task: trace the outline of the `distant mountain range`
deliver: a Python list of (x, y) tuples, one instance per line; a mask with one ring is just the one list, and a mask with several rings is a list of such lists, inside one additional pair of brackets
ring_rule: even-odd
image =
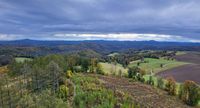
[(24, 40), (4, 41), (0, 41), (0, 55), (2, 54), (27, 55), (33, 56), (38, 55), (43, 55), (51, 53), (63, 53), (75, 51), (90, 50), (103, 54), (106, 54), (112, 52), (121, 51), (130, 49), (139, 50), (177, 50), (196, 51), (200, 51), (200, 43), (179, 42), (168, 42), (148, 41), (107, 41), (101, 40), (81, 41), (46, 41), (34, 40), (24, 39)]
[(155, 46), (159, 45), (164, 46), (200, 46), (200, 43), (183, 42), (161, 42), (152, 40), (148, 41), (115, 41), (99, 40), (93, 40), (77, 41), (66, 41), (58, 40), (60, 41), (55, 40), (57, 41), (49, 40), (36, 40), (26, 39), (22, 39), (24, 40), (20, 40), (4, 41), (0, 41), (0, 45), (9, 45), (26, 46), (47, 46), (64, 45), (72, 45), (84, 43), (89, 43), (104, 44), (113, 45), (113, 44), (117, 45), (115, 44), (122, 45), (131, 45), (131, 47), (135, 47), (135, 46), (139, 47), (136, 45), (143, 45), (141, 46), (147, 45), (151, 45)]

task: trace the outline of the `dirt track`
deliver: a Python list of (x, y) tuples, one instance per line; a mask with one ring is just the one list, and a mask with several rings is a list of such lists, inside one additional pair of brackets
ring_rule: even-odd
[(164, 91), (156, 89), (148, 85), (143, 84), (138, 82), (130, 82), (129, 79), (125, 78), (121, 78), (108, 76), (104, 76), (98, 75), (97, 77), (104, 83), (106, 87), (115, 91), (116, 90), (122, 90), (122, 91), (127, 93), (131, 95), (134, 101), (138, 103), (144, 107), (153, 108), (187, 108), (189, 107), (181, 102), (183, 101), (181, 101), (175, 97), (170, 96)]

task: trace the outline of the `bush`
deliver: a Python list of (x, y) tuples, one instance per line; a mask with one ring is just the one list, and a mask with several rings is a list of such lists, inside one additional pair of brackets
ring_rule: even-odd
[(142, 77), (144, 76), (139, 73), (136, 73), (138, 74), (134, 77), (132, 77), (136, 80), (140, 81), (141, 82), (145, 82), (145, 79)]
[(162, 78), (158, 78), (157, 81), (157, 87), (161, 89), (164, 89), (164, 80)]
[(104, 75), (103, 68), (102, 70), (102, 65), (99, 63), (98, 62), (96, 70), (97, 74), (100, 74)]
[(169, 95), (176, 95), (176, 82), (173, 77), (168, 77), (167, 79), (166, 88), (167, 92), (168, 90)]
[(12, 56), (2, 55), (0, 55), (0, 66), (4, 66), (9, 64), (14, 60)]
[(135, 66), (128, 69), (128, 77), (130, 78), (132, 78), (136, 77), (137, 79), (141, 79), (146, 73), (146, 71), (139, 68)]
[(64, 99), (62, 100), (67, 100), (67, 98), (69, 95), (69, 88), (67, 86), (63, 85), (62, 84), (59, 88), (58, 95), (58, 97)]
[(181, 88), (180, 98), (187, 104), (193, 106), (197, 105), (199, 100), (200, 100), (200, 95), (199, 90), (200, 90), (197, 84), (193, 81), (186, 80), (188, 81), (185, 81)]
[(122, 71), (121, 68), (118, 72), (118, 76), (122, 77)]
[(139, 71), (139, 68), (135, 66), (134, 66), (128, 69), (128, 77), (130, 78), (134, 78), (132, 77), (136, 76)]
[(149, 77), (149, 81), (148, 79), (147, 84), (152, 85), (154, 85), (154, 81), (152, 75)]
[(70, 70), (68, 70), (66, 74), (67, 79), (68, 78), (71, 78), (72, 76), (72, 71)]

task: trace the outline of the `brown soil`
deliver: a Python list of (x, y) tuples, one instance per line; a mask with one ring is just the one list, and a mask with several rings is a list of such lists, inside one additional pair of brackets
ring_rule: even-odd
[(143, 106), (141, 107), (156, 108), (187, 108), (190, 107), (186, 105), (181, 101), (174, 96), (169, 96), (165, 91), (154, 88), (151, 86), (147, 85), (137, 82), (130, 82), (130, 80), (126, 78), (117, 77), (105, 76), (98, 75), (97, 77), (98, 77), (108, 89), (111, 89), (115, 91), (118, 90), (120, 90), (131, 95), (133, 100), (137, 103), (138, 103)]
[(199, 84), (200, 84), (200, 77), (199, 79), (200, 75), (200, 53), (195, 52), (197, 53), (191, 52), (193, 53), (190, 53), (182, 55), (175, 56), (175, 58), (176, 60), (190, 63), (192, 64), (189, 64), (178, 67), (164, 71), (157, 74), (158, 75), (165, 78), (171, 76), (175, 78), (178, 82), (184, 82), (186, 80), (190, 80), (194, 81)]
[(157, 74), (158, 75), (165, 78), (171, 76), (172, 76), (179, 82), (184, 82), (186, 80), (190, 80), (194, 81), (199, 84), (200, 84), (200, 65), (198, 64), (190, 64), (186, 65), (178, 67), (164, 71)]
[(175, 56), (174, 58), (179, 61), (187, 62), (196, 64), (200, 64), (200, 54), (198, 53), (187, 53), (189, 54), (179, 55)]

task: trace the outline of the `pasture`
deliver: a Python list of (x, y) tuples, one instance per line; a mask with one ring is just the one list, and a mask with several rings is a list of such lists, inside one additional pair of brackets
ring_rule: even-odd
[[(149, 58), (145, 58), (144, 61), (145, 62), (141, 62), (140, 60), (136, 61), (130, 63), (129, 67), (136, 66), (138, 66), (142, 69), (143, 69), (148, 73), (146, 74), (150, 74), (152, 72), (153, 74), (156, 73), (166, 70), (174, 68), (180, 66), (187, 64), (188, 64), (188, 63), (176, 61), (177, 60), (167, 60), (162, 58), (160, 59)], [(139, 61), (141, 63), (138, 65)]]
[(117, 55), (119, 55), (119, 53), (118, 53), (114, 52), (116, 53), (112, 53), (107, 56), (113, 57)]
[(21, 57), (17, 57), (15, 58), (16, 62), (20, 62), (29, 61), (33, 60), (31, 58)]
[(188, 53), (184, 51), (179, 51), (176, 53), (177, 56), (182, 55), (184, 55)]

